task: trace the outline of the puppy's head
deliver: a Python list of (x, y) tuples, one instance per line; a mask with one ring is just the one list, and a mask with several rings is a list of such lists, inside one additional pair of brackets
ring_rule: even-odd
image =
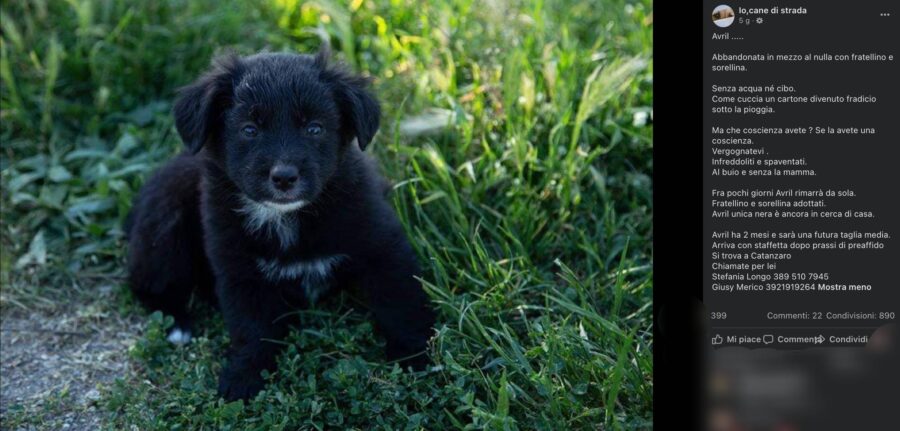
[(376, 99), (367, 91), (368, 81), (341, 68), (328, 66), (328, 51), (324, 50), (315, 56), (280, 53), (265, 53), (246, 57), (224, 56), (214, 60), (211, 70), (180, 91), (174, 110), (176, 128), (190, 151), (196, 153), (203, 149), (223, 167), (227, 175), (247, 198), (278, 211), (293, 210), (315, 200), (335, 174), (342, 154), (355, 139), (364, 150), (379, 128), (380, 109)]

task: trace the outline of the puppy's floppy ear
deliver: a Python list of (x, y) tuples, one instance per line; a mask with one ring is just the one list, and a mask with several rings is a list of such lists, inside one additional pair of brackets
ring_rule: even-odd
[(315, 63), (321, 70), (320, 78), (331, 86), (341, 114), (344, 132), (347, 140), (351, 140), (355, 137), (362, 151), (371, 142), (379, 127), (381, 112), (380, 106), (376, 98), (369, 92), (370, 80), (362, 76), (353, 74), (341, 66), (329, 68), (327, 63), (330, 55), (329, 49), (326, 45), (315, 57)]
[(327, 69), (330, 61), (331, 55), (331, 49), (329, 41), (323, 41), (323, 42), (314, 58), (314, 64), (318, 69), (323, 71)]
[(368, 88), (370, 84), (369, 80), (360, 76), (351, 76), (344, 79), (338, 87), (337, 95), (342, 113), (348, 128), (357, 139), (360, 149), (365, 150), (366, 146), (371, 142), (379, 128), (381, 112), (380, 106), (377, 100), (370, 92)]
[(222, 126), (222, 115), (227, 107), (231, 104), (234, 91), (234, 81), (238, 79), (241, 66), (239, 57), (234, 54), (226, 54), (213, 60), (211, 69), (191, 84), (179, 89), (178, 95), (173, 110), (176, 128), (183, 142), (192, 153), (196, 154), (205, 144), (218, 138), (218, 133)]

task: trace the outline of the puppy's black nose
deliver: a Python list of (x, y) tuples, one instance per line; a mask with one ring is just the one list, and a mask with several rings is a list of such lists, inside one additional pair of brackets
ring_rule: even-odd
[(292, 188), (300, 177), (296, 167), (285, 165), (277, 165), (270, 170), (270, 179), (275, 187), (280, 190), (286, 191)]

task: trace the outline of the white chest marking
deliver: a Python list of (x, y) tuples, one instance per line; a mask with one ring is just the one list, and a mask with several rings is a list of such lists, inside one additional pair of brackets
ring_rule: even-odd
[(243, 206), (235, 211), (245, 215), (244, 227), (247, 232), (253, 234), (262, 232), (268, 237), (277, 236), (283, 250), (287, 249), (296, 242), (298, 229), (295, 211), (306, 205), (306, 201), (300, 201), (288, 204), (281, 204), (270, 202), (259, 203), (241, 194)]
[(347, 257), (343, 255), (332, 255), (319, 258), (301, 261), (283, 262), (276, 259), (266, 260), (261, 258), (257, 260), (257, 267), (266, 279), (272, 281), (295, 280), (300, 282), (309, 300), (313, 303), (328, 287), (328, 280), (335, 267)]

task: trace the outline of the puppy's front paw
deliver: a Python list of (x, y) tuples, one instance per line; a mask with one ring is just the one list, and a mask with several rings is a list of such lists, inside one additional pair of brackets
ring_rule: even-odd
[(167, 339), (170, 343), (177, 345), (186, 345), (191, 341), (192, 337), (191, 330), (177, 326), (170, 330)]
[(260, 392), (264, 386), (264, 381), (259, 372), (248, 370), (235, 370), (229, 367), (222, 371), (219, 377), (219, 383), (218, 392), (226, 401), (243, 400), (248, 400)]
[(423, 342), (417, 343), (407, 343), (387, 342), (386, 354), (388, 361), (394, 361), (399, 360), (400, 367), (405, 370), (409, 367), (416, 371), (423, 371), (429, 363), (429, 359), (427, 349), (427, 343)]
[(400, 365), (402, 369), (411, 368), (415, 371), (423, 371), (429, 363), (430, 361), (425, 351), (420, 354), (420, 355), (400, 361)]

